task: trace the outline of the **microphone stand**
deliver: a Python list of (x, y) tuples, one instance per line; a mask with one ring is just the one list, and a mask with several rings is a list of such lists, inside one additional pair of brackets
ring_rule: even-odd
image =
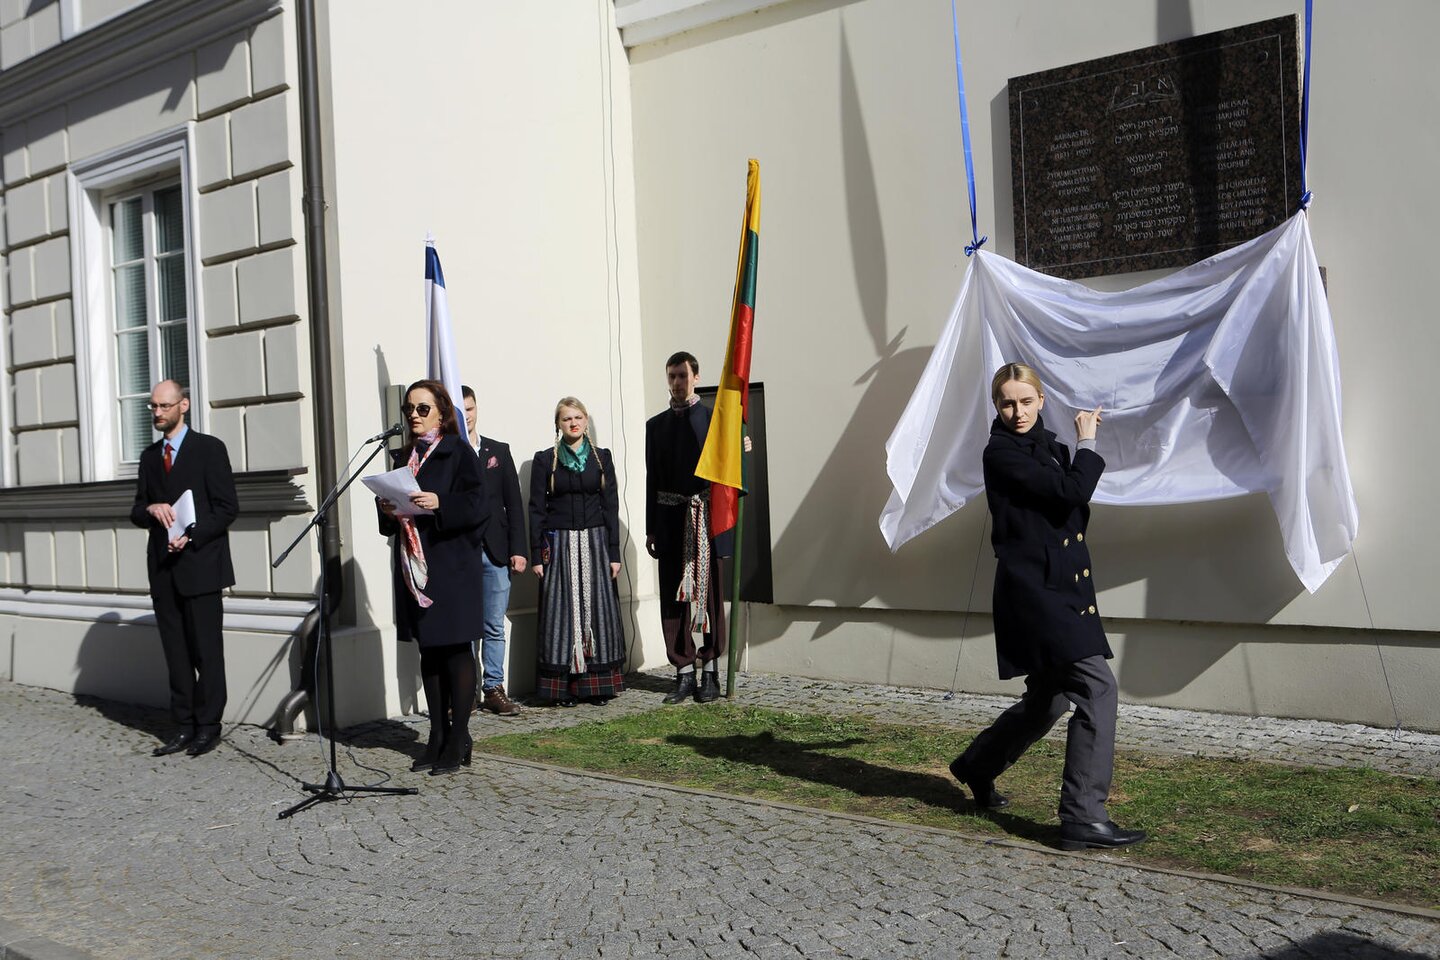
[(278, 814), (278, 819), (285, 819), (318, 803), (346, 799), (352, 794), (414, 795), (420, 791), (414, 787), (347, 786), (337, 772), (337, 754), (334, 681), (330, 619), (327, 559), (325, 555), (325, 532), (331, 509), (341, 496), (385, 447), (383, 441), (400, 431), (392, 429), (365, 442), (378, 444), (369, 456), (347, 477), (337, 483), (324, 499), (307, 525), (272, 563), (272, 568), (278, 568), (313, 528), (318, 532), (316, 540), (320, 556), (318, 640), (325, 660), (326, 708), (330, 748), (327, 775), (323, 784), (302, 783), (302, 789), (311, 794)]

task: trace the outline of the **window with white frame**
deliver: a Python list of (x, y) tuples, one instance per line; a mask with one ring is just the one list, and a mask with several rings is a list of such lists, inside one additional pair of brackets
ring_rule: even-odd
[(82, 476), (86, 480), (110, 480), (134, 475), (139, 455), (156, 438), (147, 404), (154, 383), (172, 378), (189, 389), (191, 402), (187, 423), (204, 430), (203, 376), (197, 361), (203, 328), (197, 311), (195, 237), (191, 188), (191, 129), (186, 125), (72, 165), (72, 262), (74, 271), (77, 381), (80, 395), (80, 437)]
[(183, 195), (178, 182), (110, 197), (106, 202), (110, 255), (110, 290), (117, 392), (115, 411), (119, 462), (134, 463), (154, 438), (148, 405), (152, 385), (169, 378), (190, 387), (190, 327), (186, 238)]

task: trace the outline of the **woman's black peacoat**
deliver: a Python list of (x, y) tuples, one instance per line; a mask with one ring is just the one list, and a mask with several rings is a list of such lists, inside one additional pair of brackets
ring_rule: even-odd
[[(439, 505), (433, 514), (413, 517), (428, 569), (428, 583), (422, 591), (434, 604), (422, 610), (405, 583), (399, 552), (402, 548), (399, 523), (380, 511), (379, 526), (381, 534), (394, 537), (392, 562), (397, 634), (400, 640), (415, 641), (425, 647), (464, 643), (479, 639), (482, 631), (481, 552), (483, 548), (483, 533), (489, 514), (480, 465), (474, 450), (459, 435), (445, 434), (436, 441), (437, 446), (420, 468), (416, 478), (420, 489), (438, 494)], [(395, 468), (406, 464), (407, 450), (394, 453)]]
[(1091, 449), (1079, 449), (1072, 460), (1068, 448), (1046, 431), (1040, 417), (1029, 431), (1020, 435), (1005, 428), (997, 417), (983, 459), (986, 496), (993, 520), (992, 543), (998, 560), (993, 605), (999, 675), (1002, 679), (1042, 672), (1094, 655), (1112, 656), (1097, 611), (1090, 557), (1085, 540), (1090, 511), (1088, 504), (1104, 468), (1104, 460)]

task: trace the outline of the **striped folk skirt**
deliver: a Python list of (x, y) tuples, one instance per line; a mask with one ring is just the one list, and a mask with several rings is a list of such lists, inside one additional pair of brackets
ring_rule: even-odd
[(549, 700), (614, 696), (623, 690), (623, 672), (626, 650), (617, 592), (610, 574), (606, 528), (597, 527), (580, 530), (555, 530), (545, 533), (550, 558), (544, 572), (540, 610), (537, 696)]

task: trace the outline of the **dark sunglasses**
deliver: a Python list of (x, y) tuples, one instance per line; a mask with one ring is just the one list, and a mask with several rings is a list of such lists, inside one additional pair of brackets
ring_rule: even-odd
[(421, 418), (428, 417), (434, 408), (430, 403), (423, 403), (416, 404), (405, 403), (401, 405), (401, 411), (407, 417), (417, 412)]

